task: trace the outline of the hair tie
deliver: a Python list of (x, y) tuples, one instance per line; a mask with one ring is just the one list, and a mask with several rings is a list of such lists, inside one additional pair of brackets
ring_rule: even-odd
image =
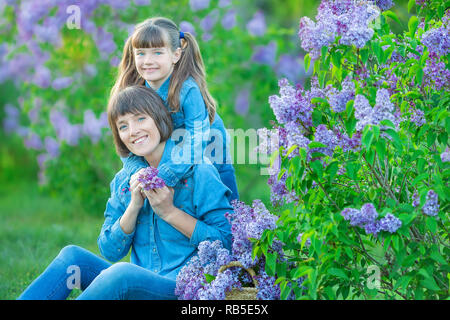
[(184, 39), (184, 32), (180, 31), (180, 39)]

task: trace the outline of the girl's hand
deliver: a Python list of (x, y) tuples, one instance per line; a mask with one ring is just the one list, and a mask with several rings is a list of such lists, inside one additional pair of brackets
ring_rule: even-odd
[(137, 179), (132, 182), (130, 179), (130, 187), (131, 197), (130, 206), (132, 206), (137, 209), (139, 209), (143, 206), (145, 198), (145, 196), (142, 191), (142, 189), (138, 180)]
[(154, 211), (158, 216), (164, 220), (167, 220), (171, 213), (173, 213), (175, 208), (173, 204), (174, 189), (166, 186), (162, 187), (164, 188), (145, 190), (143, 190), (150, 204)]

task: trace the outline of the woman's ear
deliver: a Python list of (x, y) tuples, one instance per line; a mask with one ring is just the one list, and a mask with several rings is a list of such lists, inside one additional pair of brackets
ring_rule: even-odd
[(174, 51), (173, 58), (173, 64), (175, 64), (180, 60), (182, 52), (182, 50), (180, 47), (178, 48)]

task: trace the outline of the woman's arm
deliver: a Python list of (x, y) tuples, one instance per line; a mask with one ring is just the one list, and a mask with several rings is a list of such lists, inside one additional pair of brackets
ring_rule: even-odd
[(142, 206), (144, 201), (137, 184), (130, 186), (130, 190), (132, 199), (127, 208), (119, 198), (118, 193), (119, 186), (117, 180), (120, 175), (116, 175), (110, 186), (111, 190), (111, 195), (107, 203), (105, 213), (105, 220), (97, 241), (102, 256), (113, 262), (118, 261), (124, 257), (129, 252), (134, 235), (134, 230), (139, 210)]

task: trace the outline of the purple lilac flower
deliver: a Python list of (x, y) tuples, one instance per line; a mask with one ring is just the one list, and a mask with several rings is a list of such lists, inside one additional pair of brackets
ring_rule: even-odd
[(82, 129), (83, 133), (89, 137), (94, 144), (98, 142), (100, 140), (102, 133), (102, 129), (108, 127), (107, 122), (106, 124), (104, 120), (106, 116), (105, 112), (97, 119), (93, 111), (89, 109), (84, 111), (84, 121)]
[(231, 291), (234, 283), (234, 278), (231, 270), (228, 269), (223, 272), (217, 275), (217, 277), (210, 283), (199, 289), (198, 295), (200, 300), (225, 300), (226, 294), (227, 292)]
[(223, 8), (228, 6), (231, 5), (231, 0), (219, 0), (218, 7)]
[(176, 284), (175, 293), (178, 297), (179, 300), (198, 300), (197, 294), (199, 290), (203, 285), (206, 280), (203, 271), (203, 267), (197, 255), (191, 258), (186, 265), (182, 267), (176, 278)]
[(390, 8), (394, 6), (394, 4), (392, 0), (376, 0), (376, 5), (383, 11), (389, 10)]
[(376, 221), (368, 222), (367, 225), (366, 223), (364, 227), (366, 234), (371, 234), (375, 236), (376, 238), (377, 234), (382, 230), (380, 221), (374, 220)]
[(261, 270), (255, 278), (258, 283), (257, 289), (258, 287), (257, 299), (262, 300), (279, 300), (281, 292), (279, 284), (275, 285), (276, 278), (272, 276), (268, 276), (264, 270)]
[(413, 199), (412, 206), (414, 207), (418, 207), (420, 204), (420, 199), (418, 194), (416, 190), (416, 193), (415, 191), (412, 197)]
[(40, 138), (36, 133), (30, 132), (29, 136), (24, 140), (24, 143), (27, 148), (37, 150), (41, 150), (43, 146), (42, 140)]
[(200, 21), (200, 26), (204, 32), (209, 33), (207, 32), (211, 31), (217, 22), (219, 17), (219, 11), (216, 9), (214, 9), (204, 18)]
[(58, 139), (64, 140), (71, 146), (77, 145), (79, 140), (81, 136), (81, 125), (71, 125), (65, 115), (61, 112), (57, 110), (53, 109), (50, 113), (50, 120), (56, 132)]
[(385, 217), (380, 220), (380, 226), (381, 230), (386, 231), (392, 233), (396, 232), (401, 226), (402, 224), (401, 220), (397, 218), (393, 215), (391, 213), (387, 213)]
[(299, 81), (304, 75), (304, 69), (298, 58), (294, 56), (286, 54), (281, 55), (277, 64), (275, 68), (277, 73), (278, 77), (283, 77), (287, 78), (290, 82), (295, 83)]
[(438, 90), (443, 90), (441, 89), (448, 90), (450, 87), (450, 70), (447, 69), (445, 63), (439, 60), (439, 58), (436, 53), (431, 53), (428, 58), (426, 62), (425, 66), (423, 70), (424, 74), (423, 82), (424, 86), (434, 87)]
[(186, 21), (182, 21), (180, 24), (180, 30), (184, 32), (188, 32), (192, 34), (194, 36), (196, 36), (195, 28), (194, 27), (190, 22)]
[(268, 45), (256, 46), (254, 49), (252, 57), (252, 61), (262, 64), (264, 64), (273, 67), (275, 64), (277, 46), (275, 41), (271, 41)]
[(441, 161), (444, 162), (450, 162), (450, 148), (448, 147), (446, 147), (446, 149), (441, 155)]
[(147, 191), (151, 189), (155, 189), (162, 188), (165, 186), (164, 180), (157, 176), (158, 172), (158, 169), (151, 166), (150, 166), (146, 168), (145, 168), (141, 174), (139, 175), (138, 180), (143, 186), (143, 189)]
[(426, 32), (422, 35), (422, 42), (428, 49), (430, 53), (435, 53), (440, 56), (446, 56), (450, 51), (450, 27), (446, 27), (442, 26), (442, 27), (431, 29)]
[(235, 9), (231, 9), (227, 11), (221, 21), (221, 23), (223, 27), (225, 30), (229, 30), (236, 26), (237, 21), (236, 20), (236, 11)]
[(339, 113), (345, 111), (348, 101), (353, 100), (355, 96), (355, 85), (351, 79), (352, 78), (346, 77), (342, 83), (342, 89), (343, 90), (339, 91), (333, 87), (329, 87), (326, 93), (328, 100), (333, 111)]
[(102, 27), (98, 27), (94, 35), (94, 40), (100, 53), (100, 55), (103, 59), (107, 59), (111, 53), (113, 53), (117, 48), (117, 46), (113, 38), (113, 34), (104, 30)]
[(15, 131), (19, 128), (19, 124), (20, 112), (16, 107), (11, 104), (7, 104), (4, 106), (4, 110), (6, 114), (6, 116), (3, 120), (3, 127), (6, 133), (11, 133)]
[(317, 126), (315, 134), (314, 141), (319, 142), (327, 146), (328, 147), (320, 148), (314, 148), (310, 150), (310, 153), (315, 152), (319, 152), (331, 157), (333, 155), (335, 147), (338, 145), (338, 140), (336, 136), (333, 131), (327, 129), (325, 125), (321, 124), (322, 125)]
[(42, 88), (47, 88), (50, 86), (51, 82), (51, 74), (50, 70), (46, 67), (42, 65), (40, 65), (36, 67), (34, 76), (33, 77), (33, 83)]
[(247, 24), (247, 29), (250, 34), (254, 36), (262, 36), (265, 34), (267, 27), (266, 25), (264, 13), (261, 11), (257, 11), (252, 18)]
[(269, 97), (269, 103), (279, 124), (285, 124), (292, 121), (300, 120), (305, 127), (310, 127), (312, 124), (312, 115), (313, 107), (306, 94), (303, 96), (301, 91), (296, 89), (290, 85), (287, 79), (280, 79), (278, 83), (280, 90), (280, 96), (273, 95)]
[(151, 1), (152, 0), (134, 0), (135, 5), (140, 6), (146, 6), (150, 5)]
[[(395, 124), (397, 122), (394, 115), (394, 111), (395, 107), (390, 101), (390, 95), (387, 89), (382, 88), (377, 91), (376, 102), (375, 106), (372, 109), (367, 99), (362, 95), (356, 95), (354, 103), (355, 113), (355, 117), (358, 121), (356, 127), (356, 131), (362, 131), (366, 125), (376, 125), (380, 123), (380, 121), (387, 119)], [(384, 129), (383, 125), (380, 129)]]
[(44, 140), (44, 145), (48, 155), (51, 157), (49, 158), (56, 158), (59, 156), (60, 152), (59, 147), (60, 146), (59, 144), (54, 138), (47, 136)]
[[(304, 233), (299, 233), (299, 234), (296, 239), (298, 243), (300, 243), (301, 244), (303, 236)], [(311, 244), (311, 240), (308, 238), (305, 242), (306, 247), (309, 247)]]
[(426, 197), (426, 201), (423, 207), (422, 208), (422, 212), (427, 215), (430, 216), (435, 216), (439, 213), (439, 209), (438, 196), (434, 191), (435, 190), (429, 190)]
[(424, 116), (424, 112), (422, 110), (418, 109), (414, 109), (412, 112), (411, 117), (411, 122), (415, 123), (416, 126), (420, 127), (426, 123), (426, 120)]
[(249, 107), (250, 90), (248, 88), (241, 90), (238, 94), (235, 101), (235, 112), (241, 115), (244, 116), (247, 114)]
[(64, 89), (68, 87), (72, 84), (72, 80), (73, 81), (71, 77), (61, 77), (53, 80), (52, 84), (52, 88), (55, 90), (60, 90)]
[(315, 23), (307, 17), (303, 17), (300, 21), (299, 32), (298, 34), (301, 41), (302, 48), (310, 54), (312, 59), (317, 59), (320, 55), (322, 46), (328, 46), (335, 41), (336, 37), (340, 36), (340, 44), (349, 45), (354, 45), (359, 48), (364, 47), (367, 42), (371, 39), (374, 33), (373, 29), (368, 25), (379, 16), (379, 10), (368, 2), (364, 1), (337, 0), (335, 1), (323, 1), (319, 6)]
[(191, 10), (195, 12), (201, 10), (206, 9), (208, 8), (210, 4), (210, 0), (190, 0), (189, 3)]

